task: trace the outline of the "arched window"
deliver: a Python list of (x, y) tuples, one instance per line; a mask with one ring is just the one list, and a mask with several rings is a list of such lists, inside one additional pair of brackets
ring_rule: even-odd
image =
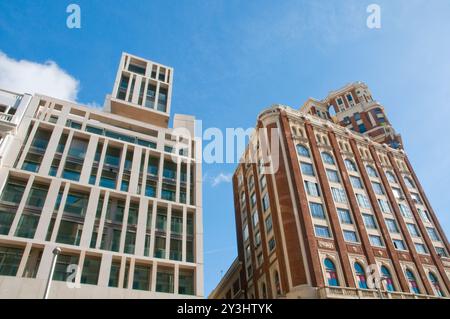
[(411, 292), (415, 293), (416, 294), (420, 294), (420, 290), (415, 277), (413, 273), (410, 269), (406, 269), (405, 273), (410, 287)]
[(407, 187), (410, 188), (415, 188), (414, 184), (410, 178), (406, 176), (404, 177), (404, 181)]
[(440, 286), (440, 284), (436, 276), (431, 272), (429, 272), (429, 278), (436, 295), (442, 297), (444, 297), (445, 296)]
[(297, 149), (297, 153), (301, 156), (306, 157), (310, 157), (310, 154), (308, 148), (303, 145), (299, 144), (297, 144), (296, 149)]
[(363, 267), (360, 263), (356, 262), (354, 263), (354, 267), (358, 283), (359, 288), (366, 289), (368, 288), (367, 284), (366, 277)]
[(321, 155), (324, 162), (328, 164), (334, 165), (334, 160), (332, 156), (331, 154), (330, 156), (330, 154), (326, 152), (322, 152)]
[(357, 170), (356, 166), (352, 160), (348, 159), (347, 158), (344, 162), (346, 167), (347, 167), (347, 170), (354, 172), (358, 171)]
[(325, 268), (326, 272), (327, 280), (329, 286), (339, 286), (339, 281), (337, 275), (336, 268), (332, 260), (328, 258), (327, 257), (324, 261)]
[(281, 295), (282, 291), (281, 288), (280, 280), (279, 276), (278, 271), (275, 271), (274, 276), (275, 287), (276, 289), (277, 295)]
[(396, 179), (392, 172), (388, 171), (386, 172), (386, 176), (389, 182), (394, 183), (396, 183)]
[(372, 177), (376, 177), (378, 176), (376, 170), (371, 166), (370, 165), (366, 166), (366, 167), (368, 175)]
[(389, 270), (386, 266), (382, 266), (381, 269), (382, 276), (385, 278), (386, 286), (387, 291), (395, 291), (395, 287), (393, 281), (392, 276)]

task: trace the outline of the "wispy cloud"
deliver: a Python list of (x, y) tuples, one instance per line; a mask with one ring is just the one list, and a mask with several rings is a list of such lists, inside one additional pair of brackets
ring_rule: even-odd
[(38, 63), (26, 60), (16, 60), (7, 56), (6, 54), (0, 51), (0, 87), (9, 90), (21, 93), (28, 93), (32, 94), (37, 93), (43, 94), (62, 99), (72, 101), (76, 101), (79, 90), (79, 81), (65, 71), (53, 61), (47, 61), (43, 63)]
[(212, 179), (211, 185), (214, 187), (215, 187), (222, 183), (230, 183), (232, 179), (232, 174), (227, 174), (221, 173), (219, 174), (213, 178)]

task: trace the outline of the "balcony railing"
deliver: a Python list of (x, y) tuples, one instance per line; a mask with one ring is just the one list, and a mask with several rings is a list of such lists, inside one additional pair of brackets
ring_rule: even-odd
[(11, 122), (11, 121), (13, 117), (13, 115), (1, 112), (0, 113), (0, 121)]
[[(373, 289), (363, 289), (343, 287), (321, 287), (318, 292), (320, 298), (332, 298), (355, 299), (381, 299), (380, 291)], [(381, 293), (383, 299), (442, 299), (442, 297), (428, 295), (407, 293), (401, 292), (389, 292), (383, 290)]]

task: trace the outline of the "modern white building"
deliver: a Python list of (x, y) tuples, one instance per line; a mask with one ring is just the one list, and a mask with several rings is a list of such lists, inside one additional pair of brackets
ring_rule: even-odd
[(49, 298), (203, 298), (203, 251), (201, 165), (195, 158), (197, 143), (194, 138), (195, 120), (192, 116), (175, 114), (172, 128), (167, 127), (169, 122), (173, 75), (172, 68), (128, 54), (123, 52), (112, 94), (107, 96), (103, 111), (42, 95), (20, 95), (5, 91), (0, 92), (0, 298), (42, 298), (51, 267), (54, 247), (62, 249), (56, 263)]

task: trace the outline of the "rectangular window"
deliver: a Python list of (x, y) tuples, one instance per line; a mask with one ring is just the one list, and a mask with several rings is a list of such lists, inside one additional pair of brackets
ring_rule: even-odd
[(369, 209), (370, 207), (370, 203), (368, 199), (365, 195), (360, 194), (356, 194), (357, 200), (360, 207)]
[(119, 282), (120, 266), (120, 262), (115, 262), (113, 261), (111, 265), (109, 281), (108, 286), (111, 287), (118, 287)]
[(417, 210), (421, 218), (424, 222), (429, 222), (427, 223), (431, 222), (429, 217), (427, 211), (423, 210), (419, 208), (417, 208)]
[(415, 224), (407, 223), (406, 225), (412, 237), (420, 237), (419, 231), (418, 230)]
[(276, 243), (274, 238), (273, 237), (269, 240), (268, 244), (269, 248), (270, 253), (271, 252), (275, 249)]
[(420, 254), (428, 254), (428, 252), (424, 244), (420, 243), (415, 243), (415, 247), (417, 252)]
[(405, 245), (403, 241), (404, 240), (393, 239), (393, 243), (394, 247), (398, 250), (402, 250), (405, 251), (407, 250)]
[(256, 226), (257, 226), (259, 222), (258, 211), (255, 211), (252, 215), (252, 219), (253, 227), (256, 228)]
[(272, 218), (270, 214), (266, 219), (265, 222), (266, 228), (266, 232), (269, 233), (272, 229), (273, 225), (272, 222)]
[(254, 207), (256, 204), (256, 194), (254, 193), (252, 193), (250, 199), (251, 203), (251, 207)]
[(316, 236), (319, 237), (327, 238), (331, 238), (331, 235), (328, 227), (319, 225), (315, 225), (314, 227)]
[(426, 227), (428, 233), (432, 241), (441, 241), (435, 229), (430, 227)]
[(338, 208), (337, 210), (339, 217), (341, 223), (344, 224), (353, 224), (351, 216), (349, 210), (343, 209)]
[(371, 229), (377, 229), (377, 226), (375, 220), (373, 216), (368, 214), (362, 214), (363, 216), (364, 223), (366, 227), (366, 228)]
[(353, 188), (358, 189), (363, 189), (363, 186), (361, 181), (359, 177), (354, 176), (350, 176), (350, 180), (353, 187)]
[(318, 197), (320, 196), (318, 184), (313, 182), (307, 181), (305, 181), (305, 188), (309, 196)]
[(337, 188), (331, 187), (332, 195), (335, 202), (340, 203), (347, 203), (347, 200), (346, 195), (344, 190), (340, 188)]
[(249, 234), (248, 225), (246, 224), (243, 229), (243, 237), (244, 241), (248, 240), (249, 236)]
[(416, 193), (411, 193), (411, 197), (414, 202), (414, 203), (418, 204), (422, 204), (422, 202), (419, 195)]
[(158, 269), (157, 273), (156, 286), (156, 291), (158, 292), (169, 293), (173, 293), (174, 291), (174, 272), (172, 269), (166, 268), (159, 266)]
[(379, 205), (382, 212), (385, 213), (390, 214), (391, 212), (389, 204), (386, 200), (380, 199), (377, 200)]
[(19, 266), (21, 259), (22, 259), (23, 249), (8, 247), (0, 246), (0, 276), (16, 276)]
[(404, 217), (409, 218), (413, 218), (412, 213), (408, 206), (403, 204), (399, 204), (399, 207), (401, 212)]
[(263, 209), (265, 213), (269, 208), (270, 206), (269, 201), (269, 197), (267, 193), (263, 196), (262, 205), (263, 203)]
[(392, 187), (392, 191), (394, 195), (395, 198), (398, 199), (403, 199), (403, 196), (401, 190), (398, 188)]
[(338, 172), (336, 170), (326, 169), (326, 173), (329, 180), (331, 182), (339, 183), (340, 182)]
[(149, 291), (150, 289), (150, 281), (151, 267), (149, 266), (139, 265), (135, 265), (134, 271), (133, 282), (133, 289), (140, 290)]
[(191, 270), (180, 270), (179, 273), (179, 281), (178, 292), (179, 294), (188, 295), (194, 295), (194, 272)]
[(101, 259), (96, 257), (94, 257), (86, 256), (84, 262), (81, 279), (81, 283), (86, 284), (97, 285), (98, 283)]
[(448, 257), (448, 255), (445, 249), (446, 248), (440, 247), (435, 247), (436, 252), (439, 256), (444, 257)]
[(396, 221), (393, 219), (386, 219), (386, 224), (390, 233), (399, 233), (399, 230)]
[(322, 204), (312, 202), (311, 201), (309, 205), (310, 207), (311, 215), (315, 218), (325, 219), (325, 212), (324, 212)]
[(382, 247), (384, 246), (380, 236), (376, 235), (369, 235), (369, 239), (371, 244), (374, 246)]
[(358, 241), (357, 237), (356, 232), (348, 230), (344, 230), (343, 232), (345, 241), (350, 242), (357, 243)]
[(72, 276), (72, 281), (69, 281), (68, 278), (73, 272), (74, 271), (70, 272), (69, 266), (73, 265), (77, 266), (79, 258), (76, 256), (60, 254), (57, 259), (55, 268), (53, 276), (53, 280), (60, 281), (71, 282), (73, 283), (76, 277)]
[(314, 176), (314, 170), (312, 164), (307, 163), (303, 162), (300, 163), (301, 167), (301, 170), (303, 174), (310, 176)]
[(375, 193), (379, 195), (383, 195), (384, 193), (383, 189), (381, 184), (377, 182), (372, 182), (372, 186), (374, 190)]

